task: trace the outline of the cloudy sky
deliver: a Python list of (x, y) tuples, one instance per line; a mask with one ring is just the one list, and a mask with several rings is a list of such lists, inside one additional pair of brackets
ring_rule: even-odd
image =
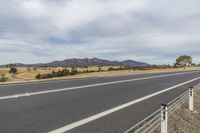
[(61, 60), (69, 58), (91, 58), (95, 57), (113, 60), (122, 60), (131, 59), (146, 62), (153, 64), (172, 64), (177, 56), (184, 54), (191, 55), (196, 63), (200, 63), (200, 0), (0, 0), (0, 64), (14, 63), (15, 62), (28, 63), (47, 62), (55, 60)]

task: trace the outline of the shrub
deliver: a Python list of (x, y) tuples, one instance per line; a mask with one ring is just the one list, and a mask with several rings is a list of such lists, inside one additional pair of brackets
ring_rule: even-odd
[(63, 76), (74, 75), (78, 73), (79, 72), (75, 69), (74, 68), (72, 72), (71, 72), (67, 69), (63, 69), (62, 71), (60, 70), (56, 71), (58, 72), (52, 71), (52, 73), (44, 74), (40, 74), (40, 73), (35, 76), (36, 79), (43, 79), (48, 78), (59, 77)]
[(64, 75), (62, 76), (66, 76), (70, 74), (70, 71), (68, 69), (64, 69), (60, 72)]
[(108, 71), (111, 71), (116, 70), (114, 68), (110, 67), (109, 66)]
[(98, 69), (98, 72), (101, 72), (102, 70), (102, 68), (100, 66)]
[(17, 72), (17, 68), (13, 67), (11, 67), (9, 73), (11, 73), (16, 74)]
[(9, 79), (5, 77), (1, 77), (0, 80), (0, 82), (5, 82)]
[(74, 75), (78, 74), (78, 72), (76, 68), (72, 68), (71, 73), (70, 71), (70, 75)]
[(41, 79), (41, 74), (40, 73), (36, 75), (35, 78), (37, 79)]

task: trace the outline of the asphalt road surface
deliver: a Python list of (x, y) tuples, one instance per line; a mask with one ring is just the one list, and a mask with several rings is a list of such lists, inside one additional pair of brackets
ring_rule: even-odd
[(80, 79), (64, 80), (48, 81), (31, 83), (0, 85), (0, 133), (43, 133), (47, 132), (58, 133), (62, 132), (79, 133), (119, 133), (124, 131), (134, 125), (159, 108), (161, 103), (167, 103), (188, 89), (188, 87), (193, 86), (200, 82), (200, 71), (195, 71), (191, 72), (175, 72), (167, 73), (145, 74), (122, 76), (118, 76)]

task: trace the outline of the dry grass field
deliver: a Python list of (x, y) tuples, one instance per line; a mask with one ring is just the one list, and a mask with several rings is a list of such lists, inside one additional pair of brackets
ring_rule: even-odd
[[(71, 76), (59, 77), (48, 79), (42, 79), (45, 80), (61, 79), (76, 78), (94, 77), (103, 76), (108, 76), (123, 75), (134, 74), (149, 73), (168, 72), (183, 71), (188, 70), (186, 71), (195, 70), (200, 70), (200, 67), (191, 67), (184, 69), (179, 68), (163, 69), (144, 70), (125, 70), (111, 71), (107, 71), (110, 66), (105, 66), (101, 67), (93, 66), (94, 67), (82, 68), (77, 68), (78, 71), (87, 71), (85, 70), (92, 71), (98, 71), (100, 67), (102, 71), (103, 72), (96, 72), (80, 74)], [(1, 77), (3, 73), (8, 79), (8, 82), (5, 83), (14, 82), (22, 82), (33, 81), (37, 81), (35, 78), (36, 75), (40, 73), (41, 74), (45, 74), (53, 72), (51, 71), (56, 71), (64, 69), (65, 68), (60, 67), (54, 68), (32, 68), (31, 67), (29, 72), (28, 69), (24, 67), (18, 67), (17, 69), (18, 71), (16, 75), (14, 75), (14, 76), (9, 73), (9, 68), (0, 68), (0, 75)], [(111, 68), (119, 68), (119, 66), (114, 66)], [(71, 68), (66, 68), (69, 70), (71, 70)]]

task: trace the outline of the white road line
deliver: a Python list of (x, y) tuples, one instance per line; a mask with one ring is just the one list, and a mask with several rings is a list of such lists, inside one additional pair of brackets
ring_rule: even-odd
[(140, 78), (134, 79), (122, 80), (118, 81), (108, 82), (103, 83), (95, 84), (80, 86), (65, 88), (58, 89), (45, 91), (41, 91), (28, 93), (29, 92), (24, 93), (11, 95), (5, 96), (0, 97), (0, 100), (3, 100), (17, 98), (31, 96), (35, 95), (39, 95), (43, 94), (52, 93), (64, 91), (73, 90), (84, 88), (86, 88), (100, 86), (114, 84), (129, 82), (137, 81), (142, 80), (153, 79), (157, 78), (168, 77), (172, 76), (181, 75), (193, 73), (197, 73), (195, 72), (183, 72), (185, 73), (180, 73), (170, 74), (162, 75), (147, 77)]
[(63, 133), (75, 128), (79, 126), (83, 125), (100, 118), (115, 112), (130, 106), (137, 103), (145, 100), (160, 94), (171, 90), (175, 88), (179, 87), (186, 84), (197, 80), (200, 79), (200, 77), (193, 79), (182, 83), (165, 89), (149, 95), (143, 97), (129, 102), (116, 107), (110, 109), (105, 111), (89, 117), (73, 123), (57, 129), (49, 132), (50, 133)]

